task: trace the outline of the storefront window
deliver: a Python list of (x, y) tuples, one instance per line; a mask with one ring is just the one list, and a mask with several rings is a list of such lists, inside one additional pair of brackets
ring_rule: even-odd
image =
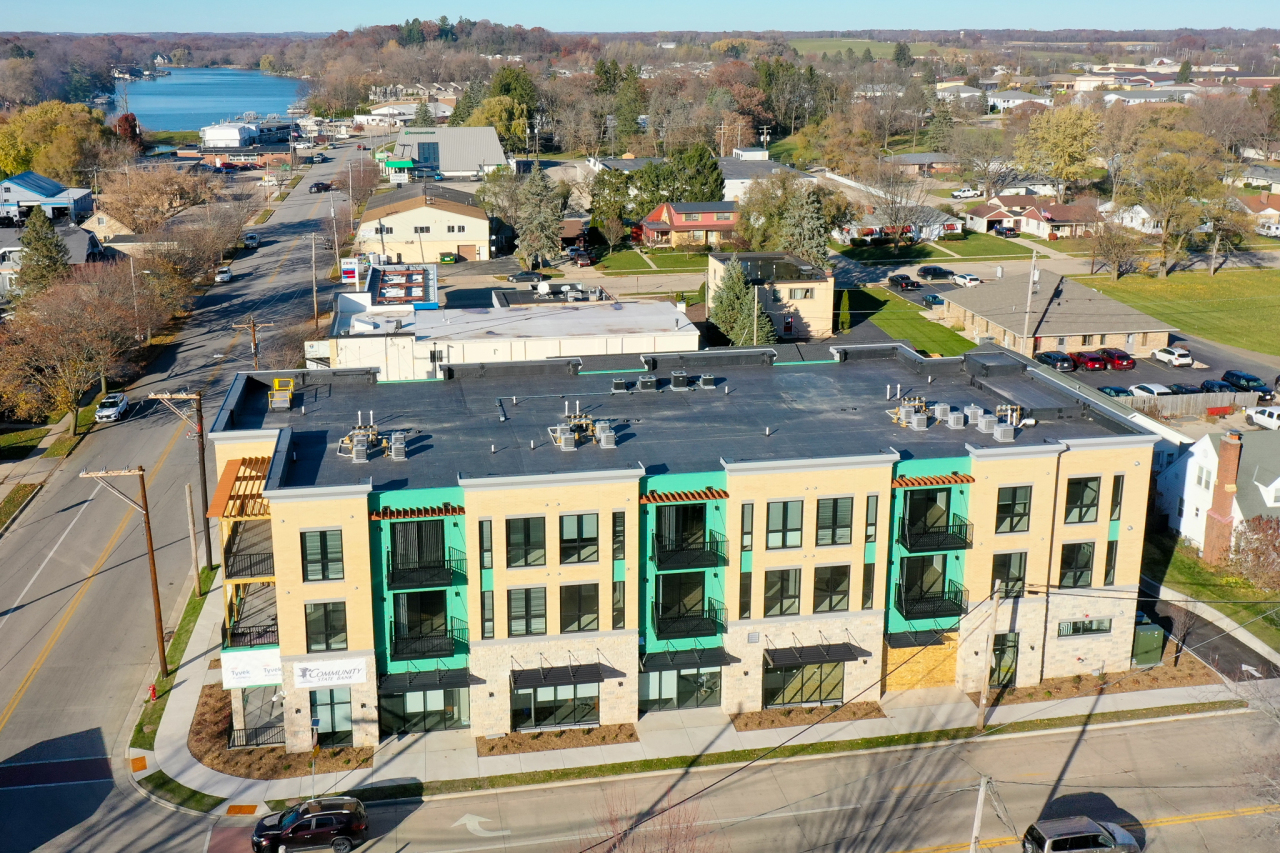
[(313, 720), (319, 718), (318, 745), (322, 747), (352, 746), (353, 740), (351, 698), (350, 688), (345, 687), (310, 691), (311, 716)]
[(451, 689), (417, 691), (379, 697), (380, 726), (383, 737), (412, 732), (426, 732), (469, 727), (469, 688), (455, 688)]
[(518, 689), (512, 693), (511, 718), (513, 730), (565, 727), (599, 723), (599, 683), (582, 684)]
[(838, 704), (842, 701), (844, 666), (843, 662), (772, 668), (766, 666), (763, 678), (763, 703), (766, 708), (810, 703)]
[(644, 672), (639, 675), (639, 708), (641, 712), (659, 711), (706, 707), (718, 707), (721, 703), (721, 667), (705, 667), (690, 669)]

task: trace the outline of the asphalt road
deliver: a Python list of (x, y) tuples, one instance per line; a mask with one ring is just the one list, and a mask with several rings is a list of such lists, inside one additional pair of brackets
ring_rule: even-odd
[[(149, 578), (140, 515), (94, 481), (78, 478), (78, 471), (146, 467), (165, 628), (176, 626), (180, 593), (191, 572), (186, 530), (184, 486), (196, 482), (195, 446), (184, 423), (156, 403), (141, 402), (125, 421), (96, 429), (54, 475), (17, 524), (0, 541), (0, 829), (6, 851), (78, 849), (59, 838), (90, 823), (121, 834), (131, 849), (162, 849), (170, 831), (165, 815), (151, 822), (163, 832), (146, 843), (127, 823), (142, 805), (114, 787), (105, 757), (122, 757), (130, 735), (124, 729), (129, 712), (141, 702), (157, 664)], [(262, 248), (234, 262), (235, 281), (214, 287), (198, 304), (188, 327), (127, 392), (136, 401), (158, 390), (205, 389), (207, 421), (211, 419), (234, 372), (253, 365), (246, 332), (231, 328), (252, 313), (258, 323), (275, 322), (264, 338), (311, 316), (310, 233), (331, 233), (329, 194), (308, 195), (304, 186), (292, 194), (265, 225), (251, 228), (265, 239)], [(304, 176), (304, 182), (336, 178), (356, 151), (350, 142)], [(137, 495), (137, 480), (116, 481), (127, 494)], [(322, 280), (333, 262), (320, 258)]]

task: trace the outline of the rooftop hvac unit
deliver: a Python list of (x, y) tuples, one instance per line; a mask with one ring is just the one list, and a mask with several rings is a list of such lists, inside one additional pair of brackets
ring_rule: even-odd
[(1015, 427), (1011, 425), (1003, 424), (995, 427), (993, 431), (994, 439), (998, 442), (1004, 442), (1006, 443), (1015, 441)]
[(946, 423), (947, 427), (954, 430), (963, 429), (966, 424), (966, 418), (964, 412), (952, 412), (947, 416)]
[(933, 407), (933, 414), (936, 420), (941, 421), (946, 421), (949, 417), (951, 410), (950, 404), (940, 403), (935, 403)]
[(982, 407), (975, 404), (971, 404), (964, 407), (964, 413), (970, 423), (976, 422), (984, 413), (984, 409)]
[(928, 415), (925, 413), (918, 413), (910, 416), (909, 427), (915, 431), (925, 431), (928, 427)]
[(402, 431), (391, 432), (390, 441), (390, 452), (392, 460), (399, 461), (404, 461), (407, 459), (406, 446), (406, 433)]
[(576, 444), (576, 433), (569, 424), (559, 424), (551, 429), (553, 441), (562, 451), (573, 451), (577, 449)]
[(596, 437), (601, 447), (607, 449), (612, 449), (616, 448), (616, 436), (609, 422), (601, 420), (595, 422), (594, 428)]
[(657, 377), (651, 374), (646, 374), (639, 377), (639, 389), (642, 391), (657, 391)]
[(671, 384), (673, 388), (682, 389), (687, 388), (689, 384), (688, 375), (686, 371), (682, 370), (673, 370), (671, 374)]
[(715, 385), (715, 377), (711, 374), (702, 374), (699, 378), (698, 383), (699, 387), (706, 389), (713, 389)]
[(621, 377), (614, 377), (612, 380), (611, 391), (614, 393), (624, 393), (627, 389), (627, 384), (625, 378)]
[(368, 453), (369, 446), (367, 436), (359, 434), (354, 437), (352, 449), (352, 460), (356, 463), (368, 463)]
[(995, 415), (983, 414), (978, 419), (978, 424), (977, 429), (981, 432), (991, 434), (997, 426), (998, 420)]

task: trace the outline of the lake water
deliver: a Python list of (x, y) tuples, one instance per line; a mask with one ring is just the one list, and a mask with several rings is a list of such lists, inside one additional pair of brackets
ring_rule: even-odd
[[(250, 112), (264, 116), (274, 113), (284, 116), (288, 107), (298, 100), (297, 91), (300, 81), (294, 78), (271, 76), (258, 71), (215, 68), (174, 68), (170, 76), (144, 81), (133, 81), (128, 84), (128, 107), (145, 130), (193, 130)], [(125, 104), (123, 84), (117, 81), (115, 108), (123, 113)]]

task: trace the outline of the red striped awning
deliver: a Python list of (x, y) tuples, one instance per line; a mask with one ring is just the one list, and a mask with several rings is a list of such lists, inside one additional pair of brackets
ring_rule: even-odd
[(439, 507), (392, 508), (384, 508), (370, 513), (370, 521), (395, 520), (407, 520), (465, 515), (464, 507), (447, 504)]
[(660, 493), (652, 493), (640, 496), (640, 504), (646, 504), (699, 502), (728, 499), (729, 495), (726, 491), (712, 487), (696, 491), (683, 491)]
[(954, 472), (948, 475), (915, 477), (902, 477), (894, 479), (891, 484), (893, 488), (913, 488), (935, 486), (942, 486), (974, 483), (975, 479), (971, 475)]

